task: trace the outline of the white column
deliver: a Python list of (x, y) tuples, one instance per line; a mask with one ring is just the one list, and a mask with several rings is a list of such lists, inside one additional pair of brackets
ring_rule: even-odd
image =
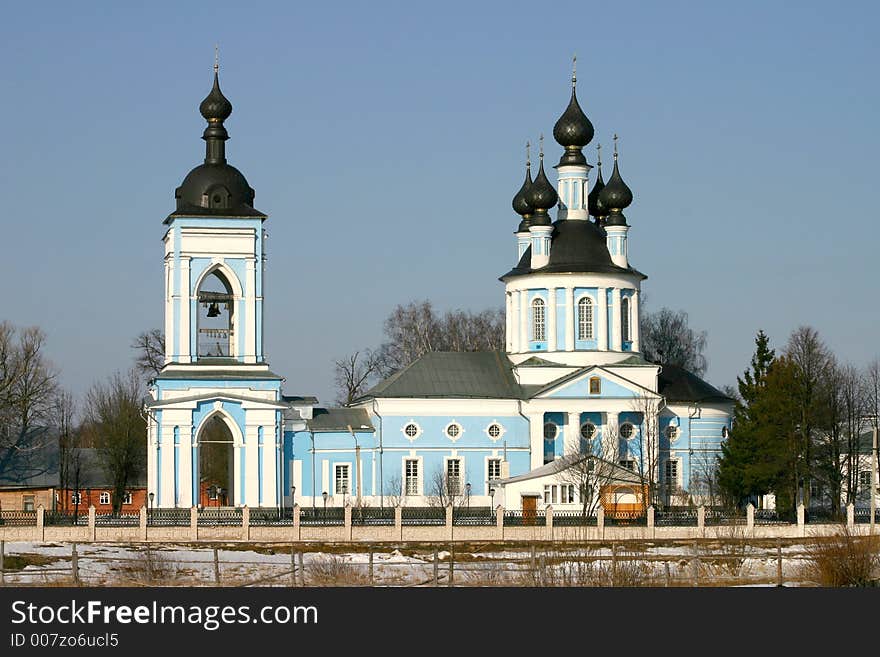
[(191, 299), (190, 258), (185, 256), (181, 256), (180, 261), (180, 287), (179, 291), (180, 307), (179, 330), (179, 344), (180, 362), (185, 363), (191, 362), (191, 331), (190, 327)]
[(557, 315), (556, 290), (555, 286), (548, 289), (548, 308), (547, 327), (548, 333), (547, 338), (547, 347), (548, 351), (556, 351), (557, 347), (556, 342), (556, 317)]
[[(246, 308), (244, 320), (245, 342), (244, 340), (245, 356), (244, 363), (256, 363), (256, 260), (252, 257), (246, 258), (246, 278), (244, 295)], [(241, 320), (239, 324), (241, 327)]]
[(245, 472), (243, 473), (245, 478), (245, 499), (241, 500), (241, 504), (246, 504), (252, 507), (258, 506), (259, 492), (259, 460), (258, 437), (259, 425), (246, 424)]
[(158, 464), (156, 455), (157, 426), (150, 413), (149, 417), (147, 456), (148, 484), (147, 495), (151, 492), (157, 493), (158, 469)]
[(580, 412), (567, 412), (567, 421), (565, 431), (564, 454), (566, 455), (579, 453), (580, 444)]
[(178, 492), (179, 506), (183, 508), (188, 508), (194, 505), (192, 498), (192, 432), (192, 425), (179, 425), (179, 475)]
[(617, 411), (606, 413), (606, 423), (603, 429), (603, 438), (602, 442), (603, 446), (604, 458), (616, 463), (619, 459), (619, 423)]
[(160, 462), (158, 466), (161, 470), (161, 487), (160, 498), (162, 507), (174, 507), (174, 479), (175, 475), (174, 468), (174, 423), (162, 423), (161, 428), (161, 434), (159, 438), (161, 442), (161, 453)]
[(598, 349), (603, 351), (608, 349), (608, 336), (607, 307), (607, 289), (599, 286), (598, 290), (596, 327), (597, 331), (597, 341)]
[(173, 255), (166, 255), (165, 262), (165, 330), (164, 335), (166, 336), (165, 353), (165, 358), (166, 362), (171, 362), (173, 358), (174, 314), (174, 308), (173, 304), (174, 294), (173, 286), (174, 282), (174, 262)]
[(519, 352), (524, 353), (528, 351), (529, 329), (528, 319), (529, 320), (528, 290), (520, 290), (519, 295), (520, 302), (519, 306), (520, 336), (520, 345)]
[(572, 286), (567, 286), (565, 289), (565, 351), (574, 351), (575, 346), (574, 331), (575, 324), (574, 299), (574, 290)]
[(512, 307), (511, 294), (508, 292), (505, 293), (505, 343), (507, 352), (513, 352), (513, 339), (511, 327), (512, 325)]
[(511, 302), (511, 313), (510, 322), (512, 337), (512, 341), (511, 352), (520, 352), (520, 337), (519, 330), (520, 326), (519, 313), (519, 293), (516, 291), (510, 293)]
[(611, 349), (614, 351), (621, 351), (622, 348), (621, 339), (620, 310), (621, 306), (621, 292), (619, 288), (612, 288), (612, 299), (611, 318), (612, 324), (611, 328), (612, 332), (612, 342)]
[(632, 340), (632, 350), (636, 352), (640, 351), (640, 336), (639, 331), (640, 327), (639, 316), (639, 291), (635, 290), (631, 297), (631, 324), (630, 328)]
[(262, 506), (267, 507), (277, 506), (277, 480), (278, 474), (276, 471), (277, 461), (277, 433), (274, 425), (270, 426), (263, 425), (262, 471)]
[(535, 414), (529, 414), (530, 456), (530, 470), (544, 465), (543, 412)]

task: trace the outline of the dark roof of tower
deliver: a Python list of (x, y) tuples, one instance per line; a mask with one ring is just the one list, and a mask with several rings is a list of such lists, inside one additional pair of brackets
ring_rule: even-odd
[(701, 401), (708, 402), (733, 402), (731, 398), (694, 374), (679, 366), (668, 364), (663, 364), (658, 377), (658, 392), (666, 398), (667, 402)]
[(623, 268), (614, 264), (608, 251), (604, 231), (592, 222), (583, 220), (563, 220), (553, 223), (554, 229), (551, 235), (550, 259), (547, 265), (538, 269), (531, 269), (531, 247), (527, 248), (516, 267), (502, 276), (502, 281), (508, 277), (536, 273), (613, 273), (634, 274), (644, 279), (648, 277), (632, 267)]
[(165, 220), (166, 225), (172, 218), (184, 216), (212, 216), (254, 218), (265, 218), (266, 215), (253, 207), (255, 193), (241, 172), (226, 162), (225, 153), (225, 142), (229, 137), (223, 122), (231, 115), (232, 105), (220, 90), (218, 74), (215, 69), (213, 88), (199, 106), (200, 113), (209, 122), (201, 138), (206, 141), (206, 155), (204, 163), (197, 166), (189, 172), (180, 186), (175, 190), (176, 208)]
[(547, 211), (555, 206), (558, 201), (558, 196), (556, 191), (546, 176), (544, 169), (542, 157), (538, 174), (528, 190), (525, 200), (535, 211), (531, 221), (531, 225), (550, 225), (551, 222)]
[(530, 168), (527, 166), (525, 179), (521, 187), (512, 200), (512, 207), (516, 213), (523, 217), (523, 221), (520, 224), (519, 231), (528, 230), (529, 222), (526, 216), (533, 214), (533, 209), (529, 204), (527, 200), (527, 195), (532, 184)]
[(622, 211), (632, 203), (633, 197), (632, 192), (620, 176), (616, 154), (615, 155), (614, 166), (612, 175), (599, 195), (598, 200), (599, 205), (607, 211), (608, 216), (607, 225), (626, 225), (626, 218)]
[(556, 141), (566, 149), (559, 163), (560, 166), (575, 164), (585, 165), (586, 161), (581, 149), (591, 141), (594, 135), (594, 127), (581, 108), (577, 100), (575, 87), (573, 86), (569, 105), (554, 125), (553, 134)]
[(599, 201), (599, 196), (605, 185), (602, 175), (601, 165), (598, 170), (597, 179), (588, 195), (588, 211), (591, 216), (595, 217), (606, 216), (607, 212)]

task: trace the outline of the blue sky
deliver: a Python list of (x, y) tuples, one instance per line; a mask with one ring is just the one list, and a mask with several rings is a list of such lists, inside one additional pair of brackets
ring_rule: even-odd
[[(621, 169), (636, 198), (629, 211), (631, 262), (646, 274), (648, 308), (686, 309), (695, 328), (708, 330), (708, 381), (728, 385), (747, 365), (759, 327), (779, 346), (800, 323), (814, 325), (842, 360), (860, 364), (876, 355), (878, 219), (874, 195), (878, 146), (876, 64), (879, 60), (877, 3), (777, 2), (581, 2), (548, 3), (226, 3), (20, 3), (6, 8), (0, 32), (0, 190), (4, 207), (0, 262), (1, 319), (46, 329), (49, 357), (62, 369), (62, 383), (80, 395), (96, 380), (131, 364), (131, 339), (145, 329), (162, 326), (162, 221), (174, 207), (173, 190), (204, 155), (198, 104), (210, 88), (214, 43), (220, 43), (222, 88), (234, 105), (227, 154), (256, 190), (255, 206), (269, 215), (266, 350), (273, 369), (287, 377), (286, 391), (333, 401), (332, 362), (353, 349), (380, 343), (383, 318), (396, 304), (429, 297), (440, 309), (502, 306), (504, 289), (497, 278), (514, 264), (516, 218), (508, 204), (522, 181), (523, 142), (547, 134), (568, 102), (571, 53), (578, 53), (579, 100), (596, 127), (596, 143), (620, 134)], [(553, 164), (562, 150), (549, 138), (548, 158)]]

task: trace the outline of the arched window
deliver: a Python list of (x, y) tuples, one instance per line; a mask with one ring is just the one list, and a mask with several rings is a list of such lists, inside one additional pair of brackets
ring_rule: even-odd
[(593, 338), (593, 306), (592, 299), (588, 297), (583, 297), (578, 302), (578, 340), (588, 340)]
[(197, 292), (199, 307), (197, 318), (197, 357), (229, 357), (234, 355), (234, 338), (233, 329), (234, 297), (231, 285), (224, 274), (217, 269), (205, 277)]
[(630, 329), (630, 302), (628, 296), (621, 299), (621, 335), (622, 341), (627, 342), (631, 340)]
[(532, 325), (533, 341), (544, 341), (546, 338), (545, 323), (545, 305), (543, 299), (537, 298), (532, 301)]

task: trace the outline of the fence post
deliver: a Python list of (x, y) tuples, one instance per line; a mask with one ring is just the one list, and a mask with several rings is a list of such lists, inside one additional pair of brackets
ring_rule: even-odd
[[(692, 567), (693, 587), (699, 587), (700, 563), (699, 550), (697, 541), (694, 540), (692, 549), (693, 553)], [(699, 521), (699, 510), (703, 509), (702, 505), (698, 510), (698, 523)]]
[(72, 577), (75, 585), (79, 585), (79, 575), (78, 560), (77, 545), (75, 542), (72, 544), (71, 563)]
[(655, 538), (655, 509), (653, 505), (650, 505), (647, 510), (647, 526), (648, 532), (651, 538)]
[(805, 536), (805, 507), (801, 502), (797, 507), (797, 516), (798, 534), (801, 538)]
[(755, 516), (755, 508), (753, 504), (749, 503), (746, 508), (746, 527), (748, 532), (754, 532)]
[(37, 533), (39, 541), (45, 541), (45, 508), (40, 504), (37, 509)]
[(402, 508), (399, 504), (394, 506), (394, 525), (395, 529), (394, 533), (396, 540), (403, 540), (402, 529)]
[(615, 588), (617, 581), (617, 544), (612, 541), (611, 550), (611, 586)]
[(847, 527), (850, 529), (854, 529), (854, 505), (851, 501), (847, 506)]
[(296, 557), (296, 553), (292, 544), (291, 543), (290, 550), (290, 555), (291, 577), (291, 587), (296, 587), (296, 563), (295, 559)]
[(447, 538), (449, 541), (453, 540), (453, 507), (450, 502), (446, 507), (446, 515), (445, 522)]
[(198, 510), (196, 506), (192, 506), (190, 510), (190, 536), (191, 540), (198, 540)]
[(698, 534), (701, 538), (705, 536), (705, 507), (701, 504), (697, 509), (697, 526)]
[(304, 554), (300, 551), (298, 554), (300, 577), (301, 586), (305, 587), (306, 584), (305, 579), (304, 558)]
[(433, 571), (434, 585), (435, 587), (439, 586), (439, 563), (438, 550), (435, 544), (433, 554)]
[(94, 506), (90, 504), (88, 511), (88, 531), (89, 541), (94, 542), (96, 539), (96, 510)]
[(214, 577), (216, 587), (220, 585), (220, 570), (219, 561), (218, 548), (214, 546), (213, 551)]
[(545, 514), (545, 520), (546, 528), (545, 530), (546, 538), (549, 542), (553, 540), (553, 509), (552, 505), (546, 507)]
[(504, 507), (499, 504), (496, 508), (496, 522), (497, 536), (498, 540), (504, 540)]
[(5, 541), (0, 540), (0, 586), (5, 585), (4, 562), (5, 552)]
[(249, 506), (245, 505), (242, 510), (242, 540), (246, 541), (250, 540), (250, 510)]
[(374, 584), (374, 555), (372, 546), (369, 551), (369, 585), (372, 587)]
[(604, 530), (605, 524), (604, 520), (605, 518), (604, 507), (600, 504), (597, 509), (597, 532), (600, 538), (604, 538)]
[(301, 540), (301, 508), (298, 504), (294, 504), (292, 516), (293, 529), (293, 533), (297, 541)]
[(147, 511), (146, 506), (142, 505), (139, 510), (139, 534), (142, 541), (147, 541)]
[(344, 507), (344, 532), (345, 540), (350, 541), (352, 540), (352, 508), (350, 502), (347, 502)]
[(783, 584), (782, 557), (782, 552), (781, 539), (777, 538), (777, 586), (782, 588)]
[[(448, 580), (447, 584), (450, 588), (454, 586), (454, 543), (450, 544), (449, 559), (448, 576)], [(451, 517), (451, 506), (449, 506), (448, 517)]]

